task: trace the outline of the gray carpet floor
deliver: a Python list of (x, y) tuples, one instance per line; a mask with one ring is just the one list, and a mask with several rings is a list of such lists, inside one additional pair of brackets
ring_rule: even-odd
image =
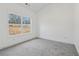
[(5, 49), (0, 51), (0, 56), (77, 56), (78, 55), (74, 45), (63, 43), (49, 40), (41, 39), (35, 39), (30, 41), (29, 41), (15, 46), (10, 48)]

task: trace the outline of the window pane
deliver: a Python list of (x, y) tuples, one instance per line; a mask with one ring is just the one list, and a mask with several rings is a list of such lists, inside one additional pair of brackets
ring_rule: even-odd
[(9, 34), (11, 35), (20, 34), (21, 32), (20, 26), (21, 27), (22, 26), (18, 25), (9, 25)]
[(30, 17), (29, 16), (25, 16), (24, 18), (23, 16), (23, 24), (30, 24)]
[(23, 33), (31, 32), (30, 31), (30, 26), (26, 25), (24, 25), (22, 29)]
[(20, 16), (15, 15), (13, 14), (9, 14), (9, 24), (21, 24), (21, 20)]

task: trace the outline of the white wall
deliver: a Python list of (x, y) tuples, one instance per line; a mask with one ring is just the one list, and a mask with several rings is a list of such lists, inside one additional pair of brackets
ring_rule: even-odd
[[(31, 39), (35, 37), (37, 37), (37, 28), (36, 30), (37, 26), (37, 22), (36, 24), (37, 21), (36, 18), (36, 14), (29, 10), (29, 9), (19, 6), (21, 5), (15, 4), (0, 4), (0, 49), (10, 46), (23, 41)], [(8, 14), (11, 14), (9, 13), (13, 13), (17, 15), (24, 16), (30, 16), (32, 22), (31, 26), (32, 24), (32, 32), (24, 34), (17, 35), (12, 37), (7, 34), (9, 34), (8, 29)]]
[(42, 10), (38, 13), (38, 18), (40, 23), (39, 27), (40, 25), (40, 37), (43, 38), (53, 40), (62, 42), (69, 43), (73, 44), (73, 5), (71, 4), (52, 4), (48, 6)]
[(74, 42), (78, 52), (79, 54), (79, 4), (74, 4), (74, 18), (75, 16), (74, 21)]

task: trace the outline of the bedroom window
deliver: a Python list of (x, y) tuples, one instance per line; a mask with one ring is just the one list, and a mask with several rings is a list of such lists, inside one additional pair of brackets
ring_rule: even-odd
[(21, 17), (17, 15), (13, 14), (9, 14), (9, 33), (10, 35), (14, 35), (24, 33), (30, 32), (30, 17), (28, 16), (26, 16), (21, 19)]

